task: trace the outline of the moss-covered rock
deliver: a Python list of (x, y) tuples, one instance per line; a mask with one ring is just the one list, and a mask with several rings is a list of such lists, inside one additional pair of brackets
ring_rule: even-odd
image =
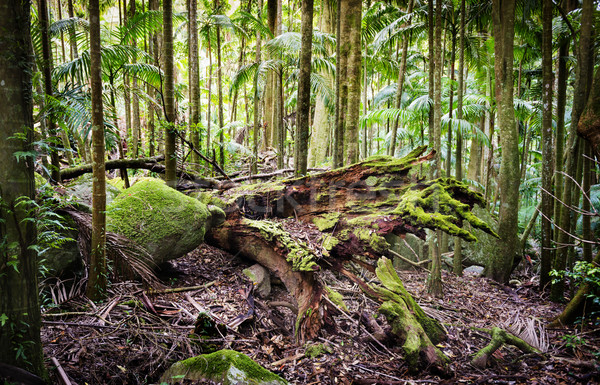
[(184, 380), (192, 380), (205, 381), (225, 385), (240, 385), (244, 384), (269, 385), (286, 385), (289, 383), (277, 375), (269, 371), (261, 366), (244, 354), (230, 350), (221, 350), (210, 354), (205, 354), (177, 362), (161, 377), (161, 382), (169, 384), (174, 384)]
[[(473, 227), (469, 224), (465, 224), (465, 228), (471, 232), (477, 239), (477, 241), (471, 243), (463, 244), (463, 259), (465, 259), (467, 265), (477, 265), (487, 267), (490, 263), (490, 257), (496, 253), (497, 247), (497, 239), (493, 236), (479, 229)], [(473, 214), (490, 225), (494, 228), (497, 228), (497, 219), (492, 216), (488, 210), (477, 205), (472, 210)]]
[[(85, 174), (80, 177), (72, 181), (65, 185), (66, 194), (72, 197), (74, 201), (89, 208), (92, 204), (93, 174)], [(106, 202), (108, 206), (122, 191), (121, 189), (107, 182), (106, 187)]]
[(120, 194), (107, 208), (107, 229), (127, 237), (146, 249), (153, 257), (156, 264), (180, 257), (194, 249), (203, 242), (205, 233), (213, 223), (214, 216), (224, 218), (224, 212), (214, 206), (210, 209), (204, 204), (197, 200), (168, 187), (161, 181), (157, 179), (139, 181), (134, 185)]
[(311, 359), (317, 358), (319, 356), (325, 353), (329, 353), (329, 354), (333, 353), (333, 350), (331, 346), (327, 344), (319, 343), (316, 343), (312, 344), (308, 344), (306, 347), (305, 352), (305, 356)]

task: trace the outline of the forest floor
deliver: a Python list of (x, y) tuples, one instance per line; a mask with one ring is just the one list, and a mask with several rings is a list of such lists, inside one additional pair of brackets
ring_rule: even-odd
[[(549, 348), (545, 354), (525, 355), (512, 346), (504, 346), (495, 353), (487, 368), (482, 370), (471, 365), (472, 355), (489, 343), (491, 337), (479, 328), (519, 326), (530, 322), (539, 335), (539, 321), (544, 324), (561, 310), (561, 306), (552, 303), (538, 291), (536, 282), (524, 273), (517, 277), (521, 283), (518, 287), (503, 286), (486, 279), (470, 275), (459, 277), (444, 272), (444, 297), (441, 301), (425, 295), (426, 272), (402, 271), (400, 275), (406, 287), (429, 315), (443, 322), (448, 332), (448, 340), (438, 346), (452, 361), (453, 378), (441, 378), (427, 371), (411, 374), (403, 360), (400, 345), (384, 346), (374, 342), (359, 324), (360, 313), (374, 314), (378, 305), (364, 296), (358, 287), (331, 274), (326, 275), (327, 284), (343, 295), (348, 311), (335, 316), (337, 331), (324, 331), (315, 343), (325, 344), (327, 351), (312, 359), (304, 355), (306, 347), (294, 344), (294, 314), (283, 304), (293, 302), (282, 285), (274, 281), (272, 294), (266, 299), (255, 298), (249, 281), (241, 271), (252, 264), (215, 248), (204, 246), (173, 262), (159, 275), (167, 288), (188, 288), (178, 292), (166, 290), (156, 293), (146, 292), (138, 282), (113, 283), (108, 300), (97, 306), (79, 296), (47, 310), (43, 318), (42, 340), (46, 357), (55, 357), (73, 384), (158, 384), (160, 376), (173, 362), (203, 353), (208, 349), (232, 349), (246, 354), (265, 367), (295, 384), (415, 384), (424, 383), (447, 384), (552, 384), (595, 383), (599, 382), (600, 331), (587, 327), (583, 332), (573, 329), (547, 330)], [(209, 311), (216, 321), (230, 326), (221, 335), (217, 334), (200, 344), (192, 334), (199, 310)], [(51, 370), (55, 383), (62, 383), (55, 370)]]

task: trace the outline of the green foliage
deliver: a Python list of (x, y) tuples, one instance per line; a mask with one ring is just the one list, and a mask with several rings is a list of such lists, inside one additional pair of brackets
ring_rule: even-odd
[(587, 300), (590, 306), (586, 309), (585, 316), (595, 325), (600, 325), (600, 266), (592, 262), (578, 261), (574, 265), (572, 271), (558, 271), (554, 270), (550, 272), (554, 282), (558, 281), (565, 278), (569, 278), (573, 284), (578, 286), (585, 285), (589, 285), (589, 290), (587, 296)]

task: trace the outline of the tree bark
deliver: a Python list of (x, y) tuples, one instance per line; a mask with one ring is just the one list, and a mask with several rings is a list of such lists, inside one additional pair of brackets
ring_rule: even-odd
[[(577, 61), (576, 80), (571, 117), (571, 128), (569, 137), (568, 150), (565, 172), (575, 178), (577, 159), (577, 148), (578, 140), (577, 131), (579, 122), (587, 102), (591, 87), (590, 80), (593, 70), (593, 66), (591, 62), (592, 54), (592, 38), (593, 0), (584, 0), (583, 4), (579, 45), (577, 52)], [(571, 238), (569, 234), (571, 227), (571, 210), (573, 183), (571, 178), (565, 178), (560, 210), (560, 221), (558, 226), (562, 230), (558, 233), (557, 242), (560, 246), (568, 244)], [(562, 247), (557, 250), (553, 265), (553, 269), (561, 271), (566, 269), (568, 247)], [(565, 279), (559, 279), (552, 285), (551, 296), (552, 301), (562, 301), (564, 296)]]
[(543, 291), (550, 281), (550, 272), (552, 264), (552, 247), (553, 233), (551, 219), (553, 216), (554, 207), (552, 182), (554, 171), (553, 136), (552, 122), (553, 78), (552, 57), (553, 53), (552, 46), (552, 15), (553, 5), (552, 0), (544, 0), (542, 12), (542, 84), (542, 177), (542, 204), (541, 208), (542, 214), (542, 228), (541, 235), (542, 239), (540, 277), (540, 287)]
[[(51, 73), (53, 64), (50, 38), (49, 33), (49, 28), (48, 7), (47, 0), (38, 0), (38, 7), (40, 31), (42, 46), (42, 70), (44, 81), (44, 89), (45, 95), (52, 97), (53, 93), (53, 89)], [(51, 159), (51, 180), (55, 183), (60, 183), (60, 167), (59, 156), (57, 148), (60, 139), (57, 134), (56, 124), (51, 113), (47, 123), (51, 151), (50, 155)]]
[(302, 0), (302, 15), (301, 30), (302, 36), (300, 57), (299, 64), (300, 68), (299, 73), (297, 102), (298, 108), (297, 112), (296, 139), (295, 175), (300, 176), (305, 175), (307, 171), (308, 146), (309, 132), (310, 96), (311, 96), (310, 81), (311, 73), (313, 14), (313, 0)]
[[(30, 20), (30, 2), (10, 0), (0, 3), (0, 28), (2, 35), (0, 42), (0, 78), (3, 82), (0, 88), (0, 98), (4, 101), (0, 106), (0, 172), (0, 317), (4, 318), (0, 326), (0, 362), (20, 367), (46, 378), (40, 335), (41, 319), (38, 297), (38, 276), (37, 255), (32, 246), (36, 244), (36, 221), (26, 220), (31, 201), (34, 197), (34, 160), (30, 155), (20, 159), (15, 156), (16, 152), (32, 153), (34, 138), (32, 80), (34, 58), (31, 53)], [(20, 356), (16, 354), (19, 348), (25, 349)], [(25, 199), (22, 204), (16, 205), (18, 199)], [(25, 135), (22, 139), (17, 139), (16, 135)]]
[(519, 135), (514, 116), (513, 84), (514, 80), (513, 68), (514, 50), (515, 0), (494, 0), (492, 9), (493, 17), (493, 31), (495, 42), (495, 65), (496, 95), (498, 115), (498, 123), (500, 131), (500, 144), (502, 151), (499, 180), (500, 203), (498, 232), (500, 236), (498, 244), (498, 253), (493, 257), (489, 268), (486, 272), (486, 276), (503, 283), (508, 281), (512, 268), (514, 258), (518, 251), (518, 232), (519, 184), (520, 178), (518, 141), (519, 143)]
[(172, 0), (163, 0), (164, 54), (165, 67), (164, 72), (164, 100), (165, 118), (167, 122), (167, 126), (165, 130), (165, 164), (166, 168), (165, 177), (165, 181), (168, 186), (175, 188), (177, 181), (176, 170), (177, 166), (176, 149), (176, 135), (175, 130), (176, 118), (174, 89), (173, 36), (173, 15)]
[(361, 71), (362, 66), (361, 57), (361, 49), (362, 51), (361, 39), (362, 1), (358, 0), (349, 0), (341, 4), (342, 9), (340, 17), (343, 18), (341, 29), (341, 38), (347, 41), (345, 43), (347, 59), (345, 63), (346, 67), (346, 76), (342, 79), (346, 85), (341, 89), (345, 89), (346, 107), (342, 110), (345, 115), (344, 120), (344, 142), (345, 154), (344, 158), (345, 164), (352, 164), (357, 162), (359, 158), (359, 125), (360, 103)]
[[(457, 101), (457, 120), (463, 120), (463, 110), (464, 76), (464, 43), (465, 33), (466, 7), (465, 0), (461, 0), (460, 11), (459, 47), (459, 61), (458, 78)], [(462, 276), (463, 271), (462, 266), (462, 240), (459, 238), (455, 238), (454, 244), (453, 267), (453, 272), (458, 276)], [(456, 159), (456, 180), (462, 181), (463, 177), (463, 164), (462, 159), (463, 155), (462, 151), (463, 141), (461, 130), (457, 130), (457, 136)]]
[[(198, 149), (200, 149), (200, 135), (199, 131), (200, 115), (200, 100), (199, 77), (199, 48), (198, 41), (197, 10), (197, 0), (189, 0), (189, 55), (190, 87), (190, 120), (191, 142)], [(199, 170), (200, 158), (195, 152), (192, 152), (192, 161), (196, 170)]]
[[(258, 70), (256, 75), (255, 75), (253, 84), (254, 104), (253, 113), (254, 117), (253, 126), (253, 158), (251, 166), (251, 172), (256, 175), (258, 167), (258, 146), (260, 126), (260, 105), (258, 83)], [(260, 67), (261, 61), (261, 36), (260, 31), (256, 31), (256, 64), (257, 68)], [(258, 0), (258, 19), (260, 20), (262, 16), (262, 0)]]
[[(395, 108), (400, 109), (401, 105), (406, 68), (408, 48), (408, 44), (410, 40), (410, 33), (409, 36), (405, 36), (402, 43), (402, 51), (399, 70), (398, 74), (397, 89)], [(395, 157), (396, 147), (396, 139), (399, 123), (399, 119), (396, 119), (392, 127), (391, 141), (388, 154)], [(406, 13), (410, 15), (413, 11), (414, 0), (409, 0), (408, 7)], [(406, 25), (407, 26), (411, 26), (412, 16), (411, 15)]]

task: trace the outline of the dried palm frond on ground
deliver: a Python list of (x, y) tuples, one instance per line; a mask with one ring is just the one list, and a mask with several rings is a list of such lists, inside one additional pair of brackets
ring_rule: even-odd
[[(128, 279), (139, 278), (147, 285), (154, 288), (160, 288), (162, 285), (154, 273), (153, 259), (144, 248), (138, 245), (126, 237), (122, 235), (107, 231), (106, 234), (106, 253), (108, 260), (112, 262), (112, 267), (113, 279), (118, 277)], [(89, 266), (91, 237), (91, 226), (92, 218), (90, 214), (69, 207), (60, 209), (72, 218), (76, 224), (78, 231), (78, 247), (87, 265)]]

